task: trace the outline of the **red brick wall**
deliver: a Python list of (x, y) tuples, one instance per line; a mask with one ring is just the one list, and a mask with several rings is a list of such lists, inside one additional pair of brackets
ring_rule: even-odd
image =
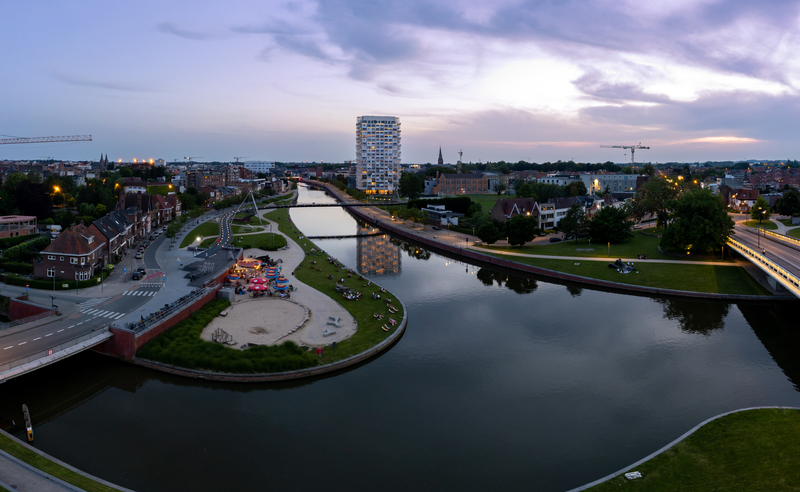
[(17, 298), (10, 299), (9, 312), (9, 317), (11, 320), (15, 320), (32, 316), (51, 311), (49, 307), (40, 306), (29, 302), (25, 300), (26, 296), (23, 295)]

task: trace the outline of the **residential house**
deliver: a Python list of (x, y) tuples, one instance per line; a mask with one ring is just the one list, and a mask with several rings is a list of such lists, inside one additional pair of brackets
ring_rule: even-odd
[(525, 215), (534, 217), (538, 220), (540, 213), (539, 206), (535, 200), (531, 198), (517, 198), (515, 199), (501, 199), (496, 202), (490, 213), (491, 218), (502, 223), (511, 218), (518, 215)]
[(43, 278), (69, 280), (88, 280), (99, 274), (103, 264), (103, 252), (106, 242), (81, 223), (77, 225), (72, 225), (56, 237), (42, 252), (42, 260), (34, 265), (34, 277)]
[(106, 245), (104, 252), (104, 264), (116, 262), (120, 259), (133, 244), (133, 224), (124, 213), (119, 210), (115, 210), (92, 222), (89, 226), (89, 230), (100, 240), (104, 241)]
[(730, 208), (734, 209), (740, 212), (748, 213), (753, 206), (759, 195), (759, 189), (741, 189), (739, 190), (735, 190), (730, 199)]

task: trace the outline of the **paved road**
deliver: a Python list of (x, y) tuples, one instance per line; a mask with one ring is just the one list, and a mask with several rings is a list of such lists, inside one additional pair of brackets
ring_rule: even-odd
[(792, 248), (777, 240), (765, 239), (768, 237), (754, 232), (751, 228), (737, 223), (735, 230), (734, 239), (757, 251), (766, 251), (767, 258), (773, 261), (799, 278), (800, 278), (800, 251)]

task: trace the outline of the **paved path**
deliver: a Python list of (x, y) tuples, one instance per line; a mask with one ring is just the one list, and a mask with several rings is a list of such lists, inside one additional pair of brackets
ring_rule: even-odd
[[(514, 252), (484, 248), (475, 246), (471, 246), (468, 248), (476, 251), (493, 253), (511, 256), (527, 257), (534, 258), (563, 260), (586, 261), (614, 262), (618, 258), (600, 257), (566, 256), (538, 255)], [(669, 264), (706, 265), (736, 267), (741, 266), (735, 263), (707, 261), (668, 260), (664, 259), (644, 259), (620, 258), (624, 262), (662, 263)]]

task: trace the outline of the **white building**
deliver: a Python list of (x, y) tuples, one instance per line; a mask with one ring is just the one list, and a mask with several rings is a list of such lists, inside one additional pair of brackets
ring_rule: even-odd
[(262, 161), (244, 161), (243, 164), (244, 168), (252, 172), (257, 173), (262, 173), (269, 174), (270, 170), (274, 168), (274, 162)]
[(629, 192), (636, 192), (636, 185), (637, 175), (633, 174), (581, 174), (580, 177), (586, 187), (589, 194), (597, 194), (602, 195), (607, 188), (610, 193)]
[(362, 116), (357, 118), (356, 131), (356, 189), (369, 194), (393, 194), (398, 187), (400, 175), (401, 133), (399, 118), (387, 116)]

